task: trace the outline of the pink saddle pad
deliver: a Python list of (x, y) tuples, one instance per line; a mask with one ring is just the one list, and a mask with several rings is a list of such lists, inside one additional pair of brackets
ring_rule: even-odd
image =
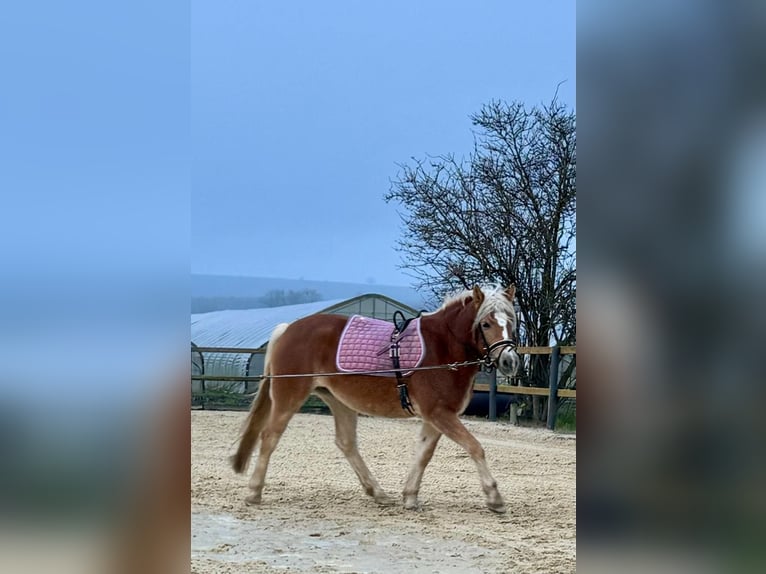
[[(393, 365), (389, 350), (394, 326), (391, 322), (354, 315), (348, 321), (341, 336), (336, 357), (337, 367), (340, 372), (353, 372), (392, 369)], [(405, 370), (419, 366), (423, 359), (424, 345), (420, 328), (420, 317), (410, 322), (399, 338), (400, 352), (400, 364), (403, 376), (412, 373)], [(396, 376), (393, 372), (378, 374), (384, 376)]]

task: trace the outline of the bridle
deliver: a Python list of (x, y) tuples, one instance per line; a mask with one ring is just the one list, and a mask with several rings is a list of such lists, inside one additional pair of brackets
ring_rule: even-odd
[(491, 356), (492, 352), (499, 348), (504, 349), (496, 356), (499, 358), (504, 350), (508, 349), (512, 350), (516, 348), (516, 343), (510, 339), (502, 339), (490, 344), (485, 336), (483, 327), (479, 324), (477, 327), (484, 343), (484, 354), (481, 359), (487, 369), (490, 369), (497, 366)]

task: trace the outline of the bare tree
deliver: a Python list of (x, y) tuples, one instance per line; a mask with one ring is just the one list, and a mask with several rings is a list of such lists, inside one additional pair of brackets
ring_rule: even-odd
[[(418, 282), (418, 287), (438, 297), (449, 291), (486, 281), (516, 285), (520, 320), (519, 339), (525, 345), (573, 344), (575, 340), (576, 262), (576, 115), (555, 99), (550, 104), (529, 109), (520, 103), (491, 102), (470, 118), (474, 126), (474, 150), (467, 160), (458, 160), (452, 155), (430, 157), (403, 165), (385, 200), (401, 204), (400, 215), (404, 224), (403, 234), (399, 242), (404, 267)], [(544, 384), (548, 361), (543, 359), (538, 366), (532, 364), (529, 373), (533, 381)]]

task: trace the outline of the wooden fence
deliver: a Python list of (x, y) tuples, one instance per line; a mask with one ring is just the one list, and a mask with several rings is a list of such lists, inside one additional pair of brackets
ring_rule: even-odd
[[(559, 363), (562, 355), (576, 355), (576, 346), (554, 346), (552, 347), (517, 347), (516, 352), (520, 355), (528, 354), (533, 355), (547, 354), (551, 355), (549, 370), (549, 387), (525, 387), (514, 385), (497, 384), (497, 371), (493, 370), (490, 383), (474, 383), (474, 390), (479, 391), (489, 392), (489, 420), (497, 420), (496, 405), (497, 393), (528, 395), (548, 396), (547, 427), (552, 430), (555, 425), (558, 403), (558, 398), (567, 398), (576, 399), (576, 389), (559, 389)], [(257, 349), (233, 347), (205, 347), (193, 346), (190, 351), (199, 353), (265, 354), (265, 349), (261, 348)], [(190, 379), (202, 381), (204, 392), (204, 382), (208, 380), (239, 382), (258, 381), (262, 380), (262, 376), (206, 375), (192, 375)]]

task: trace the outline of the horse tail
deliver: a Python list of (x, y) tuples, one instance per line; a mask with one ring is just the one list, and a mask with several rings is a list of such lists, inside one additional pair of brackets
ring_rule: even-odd
[[(232, 467), (236, 473), (241, 473), (245, 470), (251, 454), (254, 449), (271, 409), (270, 386), (270, 378), (265, 378), (261, 383), (252, 404), (247, 418), (244, 423), (237, 452), (230, 459)], [(264, 360), (264, 376), (272, 375), (271, 358), (275, 344), (288, 327), (288, 323), (282, 323), (275, 328), (270, 338)]]

